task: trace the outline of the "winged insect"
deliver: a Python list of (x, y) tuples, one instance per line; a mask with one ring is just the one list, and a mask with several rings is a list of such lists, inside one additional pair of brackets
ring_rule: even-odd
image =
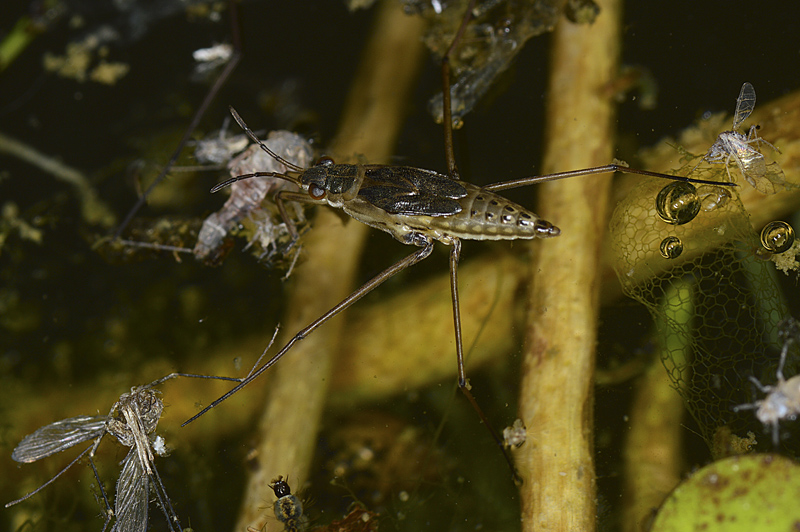
[[(30, 498), (52, 483), (87, 454), (106, 508), (106, 518), (103, 531), (114, 517), (112, 532), (143, 531), (147, 528), (150, 496), (154, 493), (159, 506), (164, 514), (170, 531), (181, 532), (181, 526), (154, 462), (154, 453), (164, 457), (166, 450), (163, 439), (154, 435), (164, 407), (155, 386), (177, 377), (187, 377), (236, 381), (240, 379), (233, 378), (177, 373), (172, 373), (149, 384), (132, 388), (130, 392), (123, 393), (107, 415), (78, 416), (61, 420), (42, 427), (25, 437), (12, 452), (12, 459), (21, 463), (31, 463), (61, 452), (81, 443), (93, 440), (92, 444), (84, 450), (64, 468), (37, 489), (5, 505), (9, 507)], [(107, 434), (113, 435), (122, 445), (131, 448), (122, 462), (122, 469), (118, 480), (113, 510), (105, 492), (93, 459), (102, 439)]]
[(755, 90), (752, 84), (745, 82), (742, 86), (737, 101), (731, 130), (720, 133), (717, 139), (703, 157), (704, 161), (714, 164), (725, 164), (729, 179), (731, 179), (729, 162), (735, 162), (745, 180), (758, 191), (767, 194), (773, 194), (780, 190), (785, 184), (785, 177), (783, 171), (775, 161), (767, 165), (763, 155), (758, 148), (761, 143), (779, 152), (775, 146), (757, 135), (758, 126), (752, 125), (747, 134), (741, 133), (739, 129), (744, 121), (748, 118), (754, 109), (756, 100)]

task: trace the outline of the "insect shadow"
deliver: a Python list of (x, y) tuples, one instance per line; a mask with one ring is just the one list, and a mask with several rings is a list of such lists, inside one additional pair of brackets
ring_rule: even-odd
[[(180, 522), (169, 498), (154, 462), (154, 453), (166, 457), (167, 451), (162, 437), (153, 435), (164, 407), (160, 394), (154, 387), (174, 378), (181, 377), (235, 381), (242, 380), (237, 378), (178, 373), (172, 373), (146, 385), (133, 387), (130, 392), (123, 393), (107, 415), (81, 416), (64, 419), (45, 426), (24, 437), (12, 453), (12, 459), (21, 463), (31, 463), (58, 453), (84, 442), (94, 440), (92, 444), (49, 480), (28, 494), (6, 504), (7, 508), (28, 499), (52, 483), (86, 455), (97, 481), (105, 507), (106, 516), (103, 531), (107, 528), (112, 518), (116, 519), (111, 532), (143, 532), (147, 528), (150, 496), (152, 492), (166, 519), (170, 532), (181, 532)], [(99, 445), (106, 433), (112, 435), (123, 445), (131, 448), (122, 462), (122, 468), (117, 484), (113, 510), (93, 459)]]

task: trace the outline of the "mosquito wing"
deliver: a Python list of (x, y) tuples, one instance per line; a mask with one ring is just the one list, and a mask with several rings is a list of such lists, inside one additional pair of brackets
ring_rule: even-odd
[(12, 453), (12, 460), (23, 463), (30, 463), (60, 452), (82, 442), (97, 438), (105, 432), (107, 416), (79, 416), (58, 421), (38, 429), (33, 433), (24, 437)]
[(145, 473), (144, 468), (135, 448), (132, 448), (123, 461), (123, 467), (117, 485), (115, 500), (115, 510), (116, 522), (111, 532), (145, 532), (148, 524), (149, 496), (149, 476)]
[(742, 87), (737, 101), (732, 130), (737, 130), (743, 122), (747, 119), (754, 109), (756, 101), (756, 96), (754, 88), (749, 82), (745, 82)]

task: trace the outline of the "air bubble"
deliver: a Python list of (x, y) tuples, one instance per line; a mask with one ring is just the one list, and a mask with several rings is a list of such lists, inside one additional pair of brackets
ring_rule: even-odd
[(683, 243), (678, 237), (670, 236), (660, 242), (660, 252), (663, 257), (667, 259), (674, 259), (680, 256), (683, 250)]
[(765, 226), (762, 230), (760, 236), (762, 246), (768, 251), (772, 253), (782, 253), (790, 249), (794, 243), (795, 237), (793, 228), (788, 223), (781, 221), (772, 221)]
[(665, 222), (674, 225), (680, 225), (688, 223), (696, 217), (700, 210), (701, 206), (701, 202), (698, 196), (696, 187), (689, 183), (676, 181), (664, 187), (657, 196), (656, 201), (656, 210), (660, 218)]

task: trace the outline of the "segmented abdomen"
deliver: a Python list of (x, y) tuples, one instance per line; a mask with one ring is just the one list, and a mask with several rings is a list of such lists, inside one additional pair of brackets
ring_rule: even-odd
[(451, 216), (432, 218), (430, 223), (442, 232), (455, 237), (468, 240), (507, 240), (551, 237), (560, 235), (560, 229), (519, 205), (493, 193), (485, 191), (473, 185), (462, 183), (468, 190), (467, 196), (458, 200), (464, 209), (459, 213)]

